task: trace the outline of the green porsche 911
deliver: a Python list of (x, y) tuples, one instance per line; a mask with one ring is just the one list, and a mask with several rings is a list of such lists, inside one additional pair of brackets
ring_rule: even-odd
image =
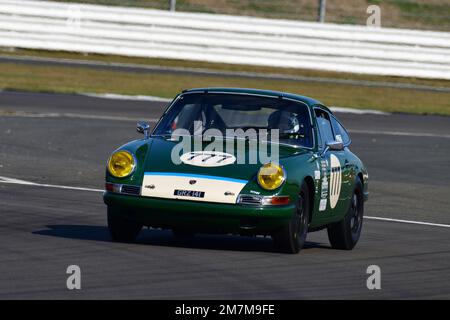
[(350, 138), (346, 130), (329, 109), (318, 101), (304, 96), (273, 91), (231, 88), (204, 88), (184, 91), (174, 99), (153, 129), (146, 122), (139, 122), (137, 129), (145, 138), (127, 143), (113, 152), (107, 164), (104, 200), (107, 206), (108, 226), (113, 240), (129, 242), (134, 240), (143, 226), (172, 230), (181, 240), (199, 233), (215, 233), (272, 236), (276, 250), (295, 254), (303, 247), (308, 232), (326, 229), (332, 248), (351, 250), (359, 240), (362, 227), (364, 202), (368, 197), (368, 174), (361, 160), (349, 150)]

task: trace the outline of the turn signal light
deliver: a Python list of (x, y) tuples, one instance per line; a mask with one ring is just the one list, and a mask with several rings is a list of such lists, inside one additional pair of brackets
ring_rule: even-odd
[(290, 197), (288, 196), (273, 196), (275, 197), (271, 197), (271, 204), (274, 205), (286, 205), (290, 203)]

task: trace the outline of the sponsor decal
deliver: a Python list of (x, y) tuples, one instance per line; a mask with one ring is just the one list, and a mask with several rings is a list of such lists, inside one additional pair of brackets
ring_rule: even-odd
[(319, 170), (317, 170), (314, 172), (315, 178), (316, 180), (320, 180), (321, 175)]
[(319, 207), (319, 211), (324, 211), (326, 209), (327, 199), (321, 199), (320, 202)]
[(321, 198), (319, 207), (319, 211), (325, 211), (327, 206), (328, 190), (328, 176), (327, 178), (328, 161), (326, 160), (321, 160), (320, 167), (320, 168), (322, 172), (321, 191), (321, 195), (320, 193)]

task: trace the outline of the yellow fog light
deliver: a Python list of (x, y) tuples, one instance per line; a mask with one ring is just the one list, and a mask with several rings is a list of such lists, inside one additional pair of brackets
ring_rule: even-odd
[(118, 151), (113, 154), (110, 158), (108, 162), (108, 170), (113, 177), (122, 178), (128, 176), (133, 172), (135, 166), (135, 162), (134, 158), (132, 154), (126, 151)]
[(257, 177), (258, 182), (261, 187), (267, 190), (273, 190), (281, 186), (285, 179), (285, 173), (282, 167), (276, 164), (272, 163), (267, 163), (260, 168)]

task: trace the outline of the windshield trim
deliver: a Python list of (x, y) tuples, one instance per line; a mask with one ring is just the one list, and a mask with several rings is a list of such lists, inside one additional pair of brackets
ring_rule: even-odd
[[(154, 134), (157, 128), (160, 124), (165, 115), (169, 112), (179, 99), (185, 95), (192, 94), (209, 94), (207, 93), (216, 94), (227, 94), (236, 95), (257, 96), (276, 99), (282, 99), (291, 101), (302, 104), (307, 108), (310, 121), (310, 126), (312, 137), (312, 147), (305, 146), (292, 144), (283, 143), (279, 143), (280, 145), (284, 145), (293, 147), (306, 149), (311, 150), (315, 150), (316, 146), (316, 139), (314, 130), (315, 126), (312, 115), (310, 106), (303, 101), (283, 96), (276, 96), (264, 94), (252, 93), (238, 92), (216, 91), (209, 91), (206, 89), (202, 91), (189, 91), (183, 92), (176, 96), (175, 98), (169, 105), (159, 119), (152, 131), (151, 136), (153, 137), (158, 136)], [(158, 135), (163, 136), (165, 135)]]

